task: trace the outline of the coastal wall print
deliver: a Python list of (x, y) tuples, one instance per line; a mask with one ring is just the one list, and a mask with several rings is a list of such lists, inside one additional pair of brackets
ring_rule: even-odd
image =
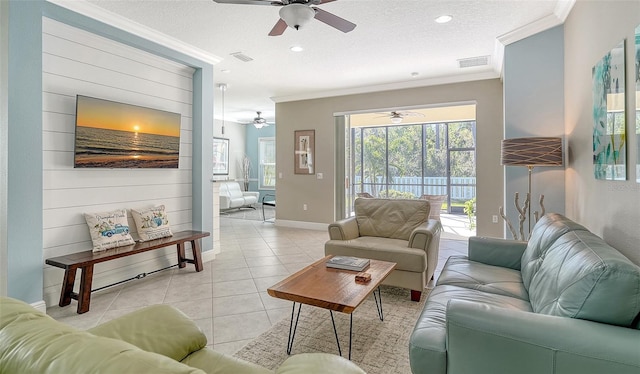
[(593, 109), (594, 126), (593, 131), (593, 152), (594, 174), (596, 179), (607, 180), (626, 180), (626, 155), (625, 112), (625, 41), (623, 41), (606, 54), (592, 69)]
[(315, 150), (315, 130), (298, 130), (294, 132), (294, 144), (295, 148), (294, 153), (294, 174), (314, 174), (314, 167), (313, 163)]
[(635, 75), (636, 97), (636, 113), (635, 117), (636, 121), (635, 125), (636, 135), (637, 158), (636, 165), (636, 182), (640, 184), (640, 25), (638, 25), (635, 30)]
[(76, 102), (76, 118), (74, 168), (179, 168), (181, 114), (85, 96), (77, 95)]

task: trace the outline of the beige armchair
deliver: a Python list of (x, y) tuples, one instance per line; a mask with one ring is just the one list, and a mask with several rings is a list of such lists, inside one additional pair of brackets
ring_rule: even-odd
[(412, 301), (418, 301), (429, 279), (432, 279), (438, 260), (440, 234), (442, 226), (438, 220), (429, 219), (429, 202), (425, 200), (387, 199), (368, 198), (355, 200), (355, 216), (332, 223), (328, 227), (330, 240), (325, 243), (325, 255), (342, 255), (388, 261), (397, 263), (396, 269), (385, 279), (384, 284), (410, 289)]

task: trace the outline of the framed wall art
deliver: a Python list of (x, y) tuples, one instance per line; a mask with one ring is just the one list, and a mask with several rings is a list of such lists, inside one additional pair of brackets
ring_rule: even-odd
[(593, 117), (594, 124), (593, 131), (593, 152), (594, 174), (596, 179), (607, 180), (626, 180), (626, 161), (625, 78), (625, 41), (623, 40), (603, 57), (592, 69)]
[(213, 137), (213, 175), (229, 175), (229, 139), (223, 138), (219, 138)]
[(294, 132), (294, 174), (314, 174), (315, 144), (315, 130), (298, 130)]

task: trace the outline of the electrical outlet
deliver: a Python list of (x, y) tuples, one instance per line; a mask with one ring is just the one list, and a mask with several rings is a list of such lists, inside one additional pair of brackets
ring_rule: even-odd
[(323, 173), (317, 173), (316, 175), (317, 179), (323, 179)]
[(307, 204), (303, 204), (303, 210), (306, 211), (307, 209)]
[(493, 215), (492, 218), (492, 222), (494, 223), (498, 223), (498, 217), (497, 215)]
[(278, 175), (279, 179), (282, 179), (283, 177), (282, 171), (281, 173), (280, 171)]

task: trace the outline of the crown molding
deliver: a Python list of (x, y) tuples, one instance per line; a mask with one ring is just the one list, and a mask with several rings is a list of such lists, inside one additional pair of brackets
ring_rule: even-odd
[(413, 88), (439, 85), (473, 81), (499, 78), (500, 74), (492, 70), (477, 73), (465, 74), (450, 76), (400, 82), (376, 85), (315, 92), (297, 95), (270, 97), (276, 103), (314, 99), (376, 92)]
[(546, 30), (564, 23), (574, 5), (576, 0), (559, 0), (554, 10), (554, 14), (547, 16), (498, 37), (497, 39), (501, 44), (505, 46)]
[(116, 14), (84, 0), (48, 0), (46, 1), (77, 13), (138, 36), (145, 39), (197, 59), (215, 65), (223, 59), (206, 51), (187, 44), (175, 38)]
[(576, 2), (576, 0), (560, 0), (556, 5), (556, 7), (554, 11), (554, 13), (563, 24), (566, 20)]

